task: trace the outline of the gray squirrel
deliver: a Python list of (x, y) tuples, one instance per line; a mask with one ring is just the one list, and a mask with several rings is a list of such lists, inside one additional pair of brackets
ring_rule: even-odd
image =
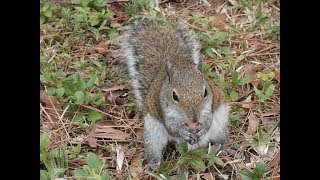
[(129, 27), (125, 30), (119, 43), (119, 54), (126, 65), (138, 108), (143, 111), (144, 129), (144, 147), (145, 149), (143, 157), (145, 164), (145, 168), (150, 171), (158, 170), (163, 152), (168, 142), (173, 141), (177, 144), (186, 142), (190, 151), (200, 147), (206, 147), (210, 144), (222, 144), (228, 142), (228, 123), (230, 107), (224, 101), (223, 94), (217, 86), (211, 83), (202, 72), (202, 60), (200, 56), (200, 47), (194, 36), (191, 32), (183, 23), (175, 21), (158, 22), (145, 21)]

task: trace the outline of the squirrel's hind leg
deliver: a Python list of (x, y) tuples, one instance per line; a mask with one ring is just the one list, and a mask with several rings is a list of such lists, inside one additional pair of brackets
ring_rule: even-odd
[(161, 122), (151, 115), (147, 114), (144, 118), (144, 144), (145, 150), (143, 158), (144, 158), (144, 162), (146, 163), (145, 168), (146, 170), (153, 171), (157, 170), (160, 166), (161, 156), (162, 158), (162, 153), (168, 142), (168, 138), (169, 136), (167, 131)]
[(229, 122), (229, 117), (230, 107), (226, 104), (222, 104), (213, 114), (213, 122), (208, 132), (210, 141), (213, 144), (224, 144), (228, 142), (229, 134), (228, 126)]

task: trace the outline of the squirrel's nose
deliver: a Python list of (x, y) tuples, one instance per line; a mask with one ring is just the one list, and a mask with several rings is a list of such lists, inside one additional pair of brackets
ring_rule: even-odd
[(194, 122), (195, 121), (189, 121), (189, 122), (185, 124), (189, 129), (197, 129), (199, 125), (199, 122), (198, 121)]

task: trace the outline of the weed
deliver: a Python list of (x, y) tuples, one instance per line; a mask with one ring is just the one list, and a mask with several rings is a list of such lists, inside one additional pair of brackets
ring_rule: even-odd
[(245, 170), (240, 171), (240, 175), (243, 179), (244, 180), (260, 180), (263, 175), (267, 169), (267, 164), (266, 164), (262, 162), (258, 162), (257, 164), (256, 162), (256, 166), (253, 172), (252, 172)]
[(45, 169), (40, 169), (40, 179), (43, 180), (49, 179), (53, 179), (57, 177), (63, 177), (66, 172), (68, 169), (67, 162), (67, 158), (64, 150), (59, 148), (60, 149), (56, 149), (49, 151), (48, 152), (47, 148), (50, 143), (48, 135), (44, 133), (43, 133), (41, 134), (40, 135), (40, 159), (41, 163), (45, 166)]
[(87, 165), (84, 165), (83, 168), (76, 168), (74, 174), (76, 178), (80, 180), (85, 179), (92, 178), (100, 180), (106, 180), (110, 179), (110, 177), (109, 173), (106, 168), (107, 168), (107, 165), (102, 161), (101, 161), (97, 155), (91, 152), (88, 152), (86, 158)]

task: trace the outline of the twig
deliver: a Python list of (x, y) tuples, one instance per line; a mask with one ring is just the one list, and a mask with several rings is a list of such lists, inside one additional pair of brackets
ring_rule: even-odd
[(41, 103), (40, 102), (40, 106), (42, 110), (46, 115), (49, 119), (52, 124), (54, 124), (51, 118), (45, 110)]

